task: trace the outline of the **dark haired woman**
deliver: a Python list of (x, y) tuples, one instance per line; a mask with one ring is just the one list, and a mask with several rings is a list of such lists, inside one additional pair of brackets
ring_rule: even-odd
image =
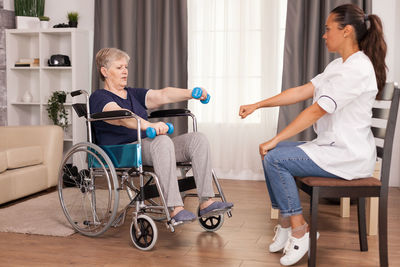
[[(262, 157), (265, 177), (272, 207), (279, 208), (281, 216), (275, 231), (273, 242), (269, 247), (270, 252), (276, 252), (284, 248), (284, 254), (279, 261), (283, 265), (292, 265), (299, 261), (309, 249), (309, 239), (308, 226), (302, 214), (302, 209), (295, 181), (293, 176), (317, 176), (350, 179), (372, 176), (375, 164), (376, 153), (374, 139), (370, 129), (371, 123), (372, 106), (379, 91), (383, 89), (386, 78), (386, 66), (384, 61), (386, 53), (386, 44), (383, 37), (381, 20), (375, 15), (365, 15), (361, 9), (354, 5), (346, 4), (332, 10), (326, 22), (326, 31), (323, 37), (330, 52), (338, 52), (342, 57), (331, 62), (323, 72), (304, 85), (286, 90), (275, 96), (253, 104), (241, 106), (239, 114), (243, 119), (259, 108), (293, 104), (313, 97), (313, 104), (300, 113), (297, 118), (273, 138), (259, 146), (259, 151)], [(282, 142), (306, 129), (313, 124), (318, 137), (311, 142)]]

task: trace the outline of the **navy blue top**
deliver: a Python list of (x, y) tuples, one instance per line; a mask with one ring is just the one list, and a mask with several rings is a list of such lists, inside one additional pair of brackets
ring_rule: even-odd
[[(148, 89), (138, 88), (132, 88), (126, 87), (127, 95), (126, 99), (122, 98), (115, 94), (105, 89), (99, 89), (92, 93), (89, 100), (91, 114), (102, 112), (105, 105), (111, 102), (114, 102), (122, 108), (127, 109), (144, 119), (147, 120), (147, 109), (145, 103), (145, 99)], [(96, 139), (96, 144), (101, 145), (114, 145), (131, 143), (137, 141), (137, 130), (127, 128), (123, 126), (118, 126), (107, 123), (103, 121), (96, 121), (92, 123)], [(142, 138), (146, 137), (145, 131), (142, 131)]]

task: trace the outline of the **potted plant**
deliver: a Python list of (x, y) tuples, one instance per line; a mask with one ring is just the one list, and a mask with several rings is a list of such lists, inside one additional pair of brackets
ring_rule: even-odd
[(50, 18), (46, 16), (39, 16), (40, 24), (41, 28), (45, 29), (48, 28), (49, 24), (49, 22)]
[(40, 23), (38, 17), (44, 15), (45, 0), (34, 0), (36, 1), (28, 0), (14, 0), (14, 6), (16, 22), (16, 29), (34, 28), (38, 28)]
[(74, 27), (76, 28), (78, 24), (78, 20), (79, 16), (78, 12), (68, 12), (67, 16), (69, 23), (68, 22), (69, 26), (70, 27)]
[(66, 92), (62, 91), (54, 91), (48, 100), (48, 105), (46, 109), (48, 113), (48, 116), (54, 124), (60, 126), (65, 130), (66, 127), (67, 129), (68, 123), (68, 114), (64, 106), (64, 104), (66, 101)]

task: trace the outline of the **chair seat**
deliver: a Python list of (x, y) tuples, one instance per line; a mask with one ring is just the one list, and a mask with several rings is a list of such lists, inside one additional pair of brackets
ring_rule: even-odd
[(316, 187), (316, 186), (321, 187), (358, 187), (369, 186), (373, 187), (377, 186), (381, 186), (381, 181), (376, 178), (372, 177), (349, 180), (347, 180), (338, 178), (316, 177), (296, 177), (296, 180), (299, 180), (306, 185)]

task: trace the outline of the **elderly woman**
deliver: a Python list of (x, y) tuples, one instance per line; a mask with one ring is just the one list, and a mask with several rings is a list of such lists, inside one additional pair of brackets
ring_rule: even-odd
[[(203, 134), (196, 132), (184, 134), (173, 138), (167, 137), (168, 126), (163, 122), (148, 122), (146, 109), (153, 109), (165, 104), (188, 100), (192, 98), (191, 90), (168, 87), (158, 90), (127, 87), (128, 65), (130, 58), (127, 53), (115, 48), (103, 48), (96, 54), (96, 65), (101, 78), (104, 82), (104, 89), (96, 90), (90, 97), (90, 103), (91, 113), (127, 109), (141, 117), (141, 127), (144, 131), (149, 127), (155, 128), (157, 135), (155, 139), (142, 138), (142, 164), (153, 166), (156, 174), (159, 178), (162, 190), (165, 197), (166, 203), (170, 210), (170, 216), (177, 223), (191, 222), (197, 218), (193, 213), (184, 209), (184, 205), (179, 190), (176, 174), (176, 162), (191, 162), (200, 202), (200, 215), (205, 216), (210, 213), (223, 212), (232, 207), (232, 203), (211, 200), (214, 196), (212, 181), (210, 150), (208, 141)], [(98, 121), (94, 123), (97, 145), (113, 145), (137, 142), (137, 122), (135, 118), (106, 121)], [(204, 89), (200, 100), (206, 99), (208, 93)]]

